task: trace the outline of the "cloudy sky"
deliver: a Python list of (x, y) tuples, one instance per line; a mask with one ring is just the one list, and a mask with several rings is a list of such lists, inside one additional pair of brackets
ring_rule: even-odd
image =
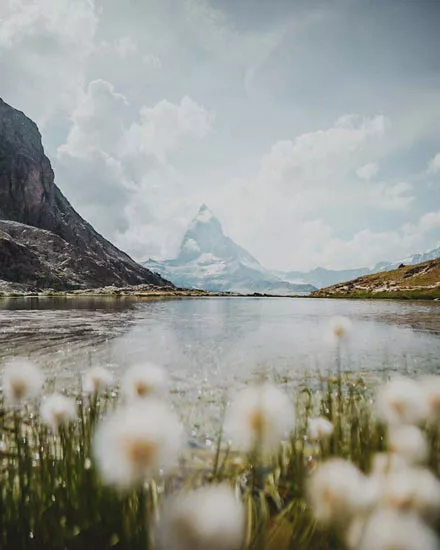
[(46, 150), (54, 165), (56, 182), (71, 202), (98, 230), (137, 259), (174, 257), (186, 226), (204, 201), (221, 221), (227, 234), (257, 257), (266, 267), (280, 269), (339, 268), (374, 264), (440, 245), (440, 1), (432, 0), (206, 0), (0, 0), (0, 97), (38, 122)]

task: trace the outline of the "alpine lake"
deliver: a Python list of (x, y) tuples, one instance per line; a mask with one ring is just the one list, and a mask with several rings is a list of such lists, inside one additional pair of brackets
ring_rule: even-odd
[(37, 298), (0, 298), (0, 360), (17, 355), (31, 358), (43, 368), (47, 377), (55, 379), (57, 387), (76, 385), (81, 374), (92, 365), (100, 364), (112, 370), (117, 378), (132, 364), (146, 361), (160, 364), (168, 370), (173, 386), (181, 391), (205, 388), (226, 389), (264, 373), (294, 382), (304, 376), (331, 373), (335, 366), (335, 347), (329, 327), (331, 319), (336, 316), (348, 317), (353, 324), (342, 351), (342, 369), (372, 379), (377, 379), (392, 372), (413, 375), (439, 372), (440, 358), (440, 302), (377, 301), (293, 298), (219, 297), (152, 299), (97, 297), (41, 297)]

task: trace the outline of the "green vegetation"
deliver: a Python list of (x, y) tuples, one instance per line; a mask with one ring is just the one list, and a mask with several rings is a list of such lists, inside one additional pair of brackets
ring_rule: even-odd
[[(0, 546), (3, 550), (78, 549), (155, 549), (151, 526), (160, 509), (160, 505), (165, 495), (190, 487), (225, 482), (236, 488), (240, 494), (246, 510), (246, 550), (341, 550), (345, 548), (337, 532), (317, 527), (307, 503), (305, 485), (317, 463), (329, 457), (345, 457), (365, 471), (370, 472), (374, 453), (383, 451), (386, 443), (384, 426), (375, 419), (370, 391), (361, 378), (347, 377), (315, 381), (313, 388), (305, 383), (295, 390), (297, 417), (296, 428), (291, 438), (271, 460), (264, 460), (255, 453), (248, 455), (232, 452), (219, 436), (217, 448), (211, 452), (187, 447), (179, 468), (165, 477), (158, 477), (141, 488), (123, 492), (104, 486), (100, 481), (92, 448), (92, 440), (95, 427), (104, 414), (115, 407), (118, 398), (115, 393), (92, 398), (77, 396), (78, 418), (54, 435), (41, 421), (39, 410), (31, 405), (10, 409), (2, 400), (0, 408)], [(307, 436), (308, 419), (319, 414), (332, 422), (335, 430), (329, 439), (314, 444)], [(424, 428), (429, 444), (429, 466), (436, 476), (440, 476), (440, 432), (438, 427)]]

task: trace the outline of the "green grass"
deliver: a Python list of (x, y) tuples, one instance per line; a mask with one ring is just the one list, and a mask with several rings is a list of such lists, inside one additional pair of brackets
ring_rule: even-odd
[[(269, 463), (232, 453), (220, 439), (212, 452), (188, 448), (180, 468), (167, 478), (155, 480), (143, 488), (123, 494), (102, 485), (96, 469), (91, 447), (94, 429), (101, 416), (110, 408), (115, 407), (117, 398), (109, 395), (91, 401), (77, 398), (79, 416), (77, 421), (54, 436), (41, 424), (37, 410), (30, 406), (15, 412), (0, 404), (0, 548), (4, 550), (62, 550), (111, 549), (154, 550), (148, 519), (158, 514), (163, 496), (179, 489), (227, 481), (240, 489), (247, 515), (246, 550), (344, 550), (335, 533), (317, 528), (305, 499), (305, 484), (316, 463), (328, 457), (339, 456), (350, 459), (364, 471), (369, 471), (374, 453), (385, 449), (384, 427), (374, 419), (371, 392), (360, 378), (353, 377), (320, 380), (312, 389), (305, 383), (295, 391), (298, 422), (296, 430), (291, 439)], [(333, 436), (322, 445), (312, 445), (305, 436), (308, 418), (320, 414), (331, 420), (335, 427)], [(437, 429), (427, 434), (430, 444), (429, 465), (436, 475), (440, 476), (440, 435)]]

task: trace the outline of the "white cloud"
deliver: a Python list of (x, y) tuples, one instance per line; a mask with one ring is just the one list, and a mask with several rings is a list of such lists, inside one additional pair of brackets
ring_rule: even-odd
[(429, 172), (434, 173), (440, 172), (440, 153), (439, 153), (435, 155), (435, 156), (429, 163)]
[(187, 96), (176, 104), (163, 99), (151, 107), (144, 106), (133, 117), (133, 110), (126, 97), (115, 90), (112, 84), (103, 80), (94, 80), (88, 85), (71, 117), (71, 127), (65, 143), (57, 149), (56, 175), (63, 184), (63, 190), (79, 209), (98, 229), (124, 249), (137, 256), (160, 255), (164, 251), (176, 246), (176, 239), (181, 237), (184, 225), (182, 214), (187, 202), (179, 175), (172, 165), (172, 156), (195, 140), (201, 140), (210, 132), (214, 119), (213, 114)]
[(215, 115), (188, 97), (184, 97), (178, 105), (163, 99), (152, 107), (142, 106), (137, 120), (131, 122), (129, 104), (125, 96), (117, 92), (112, 84), (103, 80), (93, 80), (87, 87), (71, 117), (72, 125), (65, 143), (58, 148), (58, 156), (68, 155), (80, 158), (92, 156), (97, 152), (121, 158), (137, 157), (141, 155), (156, 157), (162, 164), (166, 162), (167, 154), (176, 149), (183, 139), (203, 139), (211, 129)]
[(436, 229), (440, 229), (440, 210), (435, 212), (429, 212), (422, 215), (416, 224), (406, 224), (403, 228), (406, 233), (410, 235), (422, 235), (431, 231), (435, 231)]
[(370, 162), (371, 163), (369, 163), (358, 168), (356, 171), (357, 176), (361, 179), (367, 180), (368, 181), (372, 179), (378, 173), (379, 169), (378, 164)]
[(58, 156), (67, 154), (73, 157), (83, 158), (92, 156), (97, 153), (117, 156), (122, 135), (125, 130), (124, 125), (127, 119), (128, 101), (122, 94), (116, 92), (112, 84), (103, 80), (94, 80), (88, 84), (86, 92), (82, 94), (76, 107), (71, 116), (72, 125), (68, 134), (66, 142), (58, 148)]
[(424, 249), (425, 236), (440, 227), (440, 211), (426, 213), (413, 225), (407, 224), (396, 230), (390, 231), (375, 232), (370, 229), (364, 229), (355, 233), (352, 237), (345, 239), (337, 236), (331, 226), (320, 219), (310, 220), (301, 224), (298, 229), (301, 238), (295, 254), (295, 261), (305, 269), (311, 268), (317, 265), (335, 269), (341, 268), (365, 266), (373, 267), (377, 262), (383, 260), (394, 261)]
[(137, 47), (134, 41), (128, 36), (124, 36), (119, 39), (116, 44), (116, 50), (122, 58), (126, 58), (137, 53), (138, 51)]
[[(346, 115), (338, 119), (332, 127), (303, 134), (294, 139), (276, 142), (262, 159), (260, 169), (255, 177), (246, 181), (232, 180), (228, 186), (220, 188), (214, 198), (216, 209), (224, 220), (232, 236), (270, 267), (282, 264), (287, 268), (295, 264), (310, 264), (309, 260), (298, 256), (298, 246), (302, 246), (302, 222), (326, 211), (357, 208), (359, 203), (377, 206), (372, 197), (372, 190), (357, 180), (353, 180), (353, 171), (369, 157), (371, 149), (384, 140), (389, 123), (382, 115), (368, 118), (354, 115)], [(404, 190), (398, 188), (387, 196), (388, 206), (398, 203)]]
[[(395, 44), (379, 61), (366, 51), (361, 70), (346, 43), (354, 26), (352, 9), (288, 7), (288, 2), (279, 2), (280, 11), (258, 5), (254, 11), (245, 10), (239, 1), (213, 4), (212, 0), (142, 0), (0, 0), (0, 68), (2, 97), (41, 124), (46, 150), (55, 165), (56, 181), (78, 210), (109, 238), (135, 256), (173, 257), (187, 223), (204, 201), (218, 214), (228, 233), (269, 267), (313, 267), (319, 264), (356, 265), (401, 254), (405, 247), (424, 248), (427, 242), (413, 234), (432, 235), (438, 230), (435, 212), (415, 220), (437, 198), (435, 186), (418, 185), (420, 142), (438, 151), (439, 95), (422, 63), (411, 65), (427, 77), (408, 80), (407, 71), (396, 80), (396, 69), (415, 61), (417, 42)], [(429, 173), (440, 173), (440, 152), (430, 163)], [(368, 32), (380, 38), (382, 31), (374, 16)], [(374, 116), (345, 115), (337, 118), (344, 108)], [(377, 179), (379, 165), (388, 178)], [(384, 44), (390, 45), (388, 33), (383, 30)]]
[(383, 210), (407, 210), (414, 200), (414, 196), (408, 195), (409, 192), (413, 190), (413, 186), (407, 182), (400, 182), (395, 184), (391, 185), (381, 183), (371, 188), (371, 194), (372, 204)]
[(23, 110), (42, 126), (61, 111), (67, 112), (74, 106), (83, 85), (86, 61), (94, 49), (94, 39), (98, 23), (98, 19), (93, 0), (20, 0), (0, 3), (0, 71), (2, 83), (2, 94), (4, 99)]
[(168, 151), (175, 149), (180, 139), (188, 138), (203, 139), (211, 129), (214, 118), (213, 114), (188, 97), (184, 97), (178, 105), (174, 104), (166, 100), (162, 100), (153, 107), (141, 107), (139, 122), (134, 122), (127, 131), (124, 137), (123, 148), (123, 154), (134, 155), (142, 154), (154, 156), (165, 164)]
[(370, 118), (362, 117), (355, 115), (344, 115), (335, 122), (334, 126), (328, 129), (302, 134), (292, 141), (280, 141), (273, 145), (269, 153), (263, 157), (260, 177), (274, 183), (283, 181), (287, 184), (297, 187), (309, 184), (319, 187), (328, 185), (327, 178), (348, 173), (360, 155), (359, 154), (371, 141), (381, 137), (385, 132), (387, 125), (386, 119), (381, 115)]

